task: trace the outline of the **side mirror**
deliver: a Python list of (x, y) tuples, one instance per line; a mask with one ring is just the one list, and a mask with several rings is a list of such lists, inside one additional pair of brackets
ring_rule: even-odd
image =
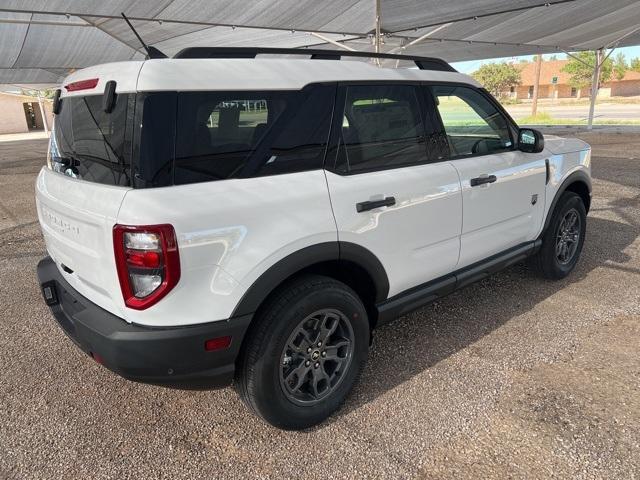
[(528, 153), (537, 153), (541, 152), (544, 148), (544, 139), (543, 134), (539, 131), (534, 129), (526, 128), (520, 128), (518, 135), (518, 146), (519, 150)]

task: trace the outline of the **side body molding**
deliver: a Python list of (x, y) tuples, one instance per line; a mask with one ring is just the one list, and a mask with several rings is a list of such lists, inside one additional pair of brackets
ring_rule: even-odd
[(374, 282), (376, 289), (376, 303), (386, 300), (389, 289), (388, 277), (382, 264), (372, 252), (359, 245), (343, 241), (321, 243), (304, 248), (282, 259), (272, 266), (261, 275), (246, 292), (232, 314), (232, 318), (254, 313), (271, 292), (286, 279), (303, 270), (319, 263), (333, 261), (341, 261), (353, 263), (366, 271)]
[(385, 324), (399, 317), (424, 306), (437, 299), (445, 296), (472, 283), (487, 277), (536, 253), (542, 244), (541, 240), (535, 240), (514, 247), (439, 278), (400, 293), (376, 305), (377, 313), (377, 327)]

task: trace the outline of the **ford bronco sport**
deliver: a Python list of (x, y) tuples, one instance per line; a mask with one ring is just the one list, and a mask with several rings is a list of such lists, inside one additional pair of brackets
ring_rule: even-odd
[(418, 68), (379, 68), (370, 63), (339, 58), (365, 54), (319, 50), (189, 48), (170, 58), (99, 65), (71, 73), (58, 92), (48, 162), (36, 180), (37, 210), (48, 254), (37, 267), (44, 298), (64, 332), (85, 352), (113, 372), (132, 380), (182, 387), (235, 386), (247, 406), (279, 428), (302, 429), (322, 421), (340, 406), (364, 367), (374, 328), (526, 257), (545, 278), (559, 279), (572, 272), (582, 249), (591, 195), (590, 147), (581, 140), (544, 136), (536, 130), (520, 127), (478, 83), (439, 59), (377, 55), (415, 64)]

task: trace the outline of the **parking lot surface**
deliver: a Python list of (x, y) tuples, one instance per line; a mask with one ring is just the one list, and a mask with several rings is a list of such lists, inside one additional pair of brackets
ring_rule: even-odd
[(33, 193), (35, 176), (44, 163), (46, 139), (0, 143), (0, 479), (107, 478), (308, 478), (638, 478), (640, 472), (640, 135), (636, 133), (575, 133), (593, 145), (594, 196), (582, 258), (573, 274), (561, 282), (547, 282), (536, 277), (520, 264), (377, 330), (367, 369), (344, 408), (324, 424), (306, 432), (283, 432), (266, 425), (247, 411), (232, 389), (213, 391), (181, 391), (133, 383), (117, 377), (84, 355), (64, 336), (42, 301), (35, 274), (36, 263), (46, 253), (37, 222)]

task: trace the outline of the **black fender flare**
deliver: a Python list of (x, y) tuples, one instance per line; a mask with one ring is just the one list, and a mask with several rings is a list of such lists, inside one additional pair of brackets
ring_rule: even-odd
[(556, 193), (552, 201), (546, 216), (544, 226), (541, 235), (542, 236), (548, 227), (554, 210), (561, 196), (567, 189), (571, 185), (578, 182), (583, 183), (587, 186), (590, 196), (592, 191), (592, 184), (591, 179), (585, 171), (581, 170), (577, 170), (569, 175), (561, 184)]
[(384, 300), (388, 297), (389, 285), (387, 274), (380, 260), (369, 250), (357, 244), (346, 242), (337, 241), (316, 244), (297, 251), (283, 258), (263, 272), (245, 293), (231, 315), (232, 318), (254, 313), (262, 303), (274, 289), (288, 278), (304, 269), (325, 261), (348, 261), (356, 264), (367, 272), (374, 282), (376, 289), (376, 303)]

